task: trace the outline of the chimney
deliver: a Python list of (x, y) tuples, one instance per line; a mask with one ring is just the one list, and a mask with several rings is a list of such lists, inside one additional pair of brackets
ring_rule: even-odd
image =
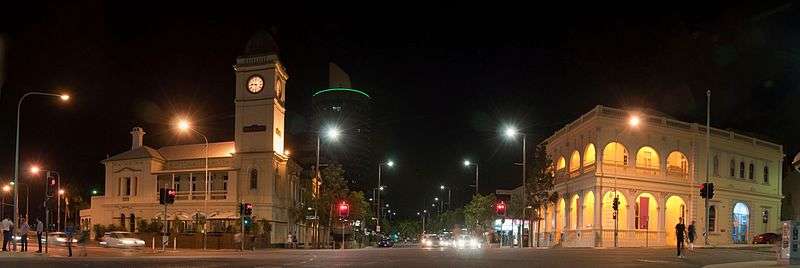
[(143, 137), (145, 133), (141, 127), (134, 127), (130, 133), (132, 136), (132, 145), (131, 150), (136, 149), (143, 146)]

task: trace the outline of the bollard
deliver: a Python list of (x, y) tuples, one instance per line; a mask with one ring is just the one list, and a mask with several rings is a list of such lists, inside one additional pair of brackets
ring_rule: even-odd
[(152, 240), (151, 246), (153, 251), (155, 251), (155, 237), (153, 237)]
[(177, 249), (177, 237), (175, 237), (173, 241), (173, 251), (176, 251)]

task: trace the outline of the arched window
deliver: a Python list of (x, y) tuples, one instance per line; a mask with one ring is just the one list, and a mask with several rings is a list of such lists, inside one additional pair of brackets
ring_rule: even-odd
[(745, 166), (744, 162), (740, 162), (739, 169), (739, 176), (740, 178), (744, 178), (745, 176)]
[(566, 166), (565, 158), (564, 157), (560, 157), (557, 162), (556, 170), (559, 171), (563, 170)]
[(614, 165), (628, 165), (628, 152), (626, 148), (622, 144), (615, 142), (611, 142), (604, 147), (603, 152), (603, 164)]
[(257, 189), (258, 187), (258, 173), (257, 169), (251, 169), (250, 174), (250, 189)]
[(710, 205), (712, 206), (709, 206), (709, 215), (708, 213), (709, 221), (709, 232), (714, 232), (716, 228), (715, 229), (716, 223), (716, 208), (714, 205)]
[(586, 148), (583, 158), (583, 166), (589, 166), (595, 164), (596, 160), (596, 152), (594, 144), (590, 143)]
[(129, 224), (130, 228), (129, 229), (130, 232), (136, 232), (136, 219), (135, 214), (131, 213), (130, 215)]
[(763, 169), (763, 182), (765, 183), (769, 183), (769, 170), (768, 166), (765, 165)]
[(735, 175), (735, 162), (732, 158), (730, 161), (729, 170), (729, 177), (733, 178)]
[(688, 174), (688, 162), (684, 154), (678, 151), (673, 151), (675, 152), (670, 153), (667, 159), (667, 172), (671, 174)]
[(754, 178), (754, 164), (750, 163), (749, 165), (749, 169), (748, 178), (751, 180), (755, 179)]
[(653, 169), (658, 170), (660, 166), (659, 165), (659, 157), (655, 149), (648, 146), (644, 146), (638, 150), (636, 157), (636, 167), (639, 168)]
[(581, 165), (580, 153), (576, 150), (572, 153), (570, 160), (570, 162), (569, 171), (572, 172), (576, 171), (580, 169)]
[(713, 159), (713, 175), (716, 176), (720, 176), (719, 169), (719, 164), (720, 166), (719, 160), (719, 156), (717, 155), (715, 155)]
[(124, 230), (126, 222), (126, 217), (124, 213), (121, 213), (120, 216), (120, 225)]

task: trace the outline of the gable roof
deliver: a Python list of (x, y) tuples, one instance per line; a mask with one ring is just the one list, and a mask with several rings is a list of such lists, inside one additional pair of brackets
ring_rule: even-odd
[(160, 154), (158, 150), (152, 148), (147, 146), (143, 146), (138, 148), (121, 153), (115, 155), (111, 157), (104, 160), (104, 161), (112, 161), (133, 159), (152, 158), (158, 159), (162, 161), (166, 159)]

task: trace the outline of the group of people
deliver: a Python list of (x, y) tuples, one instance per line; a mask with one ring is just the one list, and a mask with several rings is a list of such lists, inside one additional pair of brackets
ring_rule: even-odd
[(696, 232), (695, 221), (692, 221), (688, 228), (683, 222), (683, 218), (681, 217), (675, 227), (677, 244), (677, 256), (680, 258), (686, 258), (684, 247), (687, 241), (688, 243), (690, 251), (694, 251), (694, 241), (696, 237)]
[[(29, 233), (33, 230), (27, 219), (22, 219), (17, 230), (16, 231), (14, 222), (6, 217), (0, 223), (0, 230), (2, 230), (3, 238), (2, 251), (17, 251), (17, 243), (13, 242), (15, 233), (20, 239), (19, 245), (20, 243), (19, 252), (28, 252), (28, 239)], [(81, 256), (86, 256), (85, 244), (88, 241), (89, 233), (68, 223), (65, 227), (65, 233), (67, 237), (66, 244), (68, 251), (68, 256), (72, 256), (72, 242), (77, 236), (78, 244), (82, 246)], [(36, 238), (38, 246), (36, 253), (42, 253), (42, 245), (45, 225), (41, 220), (37, 219), (35, 225)]]
[[(27, 219), (22, 219), (18, 229), (15, 230), (14, 222), (5, 217), (0, 223), (0, 230), (2, 230), (3, 238), (2, 251), (16, 251), (17, 246), (13, 239), (13, 235), (16, 233), (19, 238), (20, 236), (20, 252), (28, 252), (28, 236), (31, 230), (31, 226), (29, 224)], [(35, 226), (38, 248), (37, 253), (42, 253), (42, 237), (44, 230), (44, 224), (37, 218)]]
[(286, 247), (289, 248), (297, 248), (297, 246), (298, 244), (296, 235), (293, 235), (290, 231), (287, 236)]

